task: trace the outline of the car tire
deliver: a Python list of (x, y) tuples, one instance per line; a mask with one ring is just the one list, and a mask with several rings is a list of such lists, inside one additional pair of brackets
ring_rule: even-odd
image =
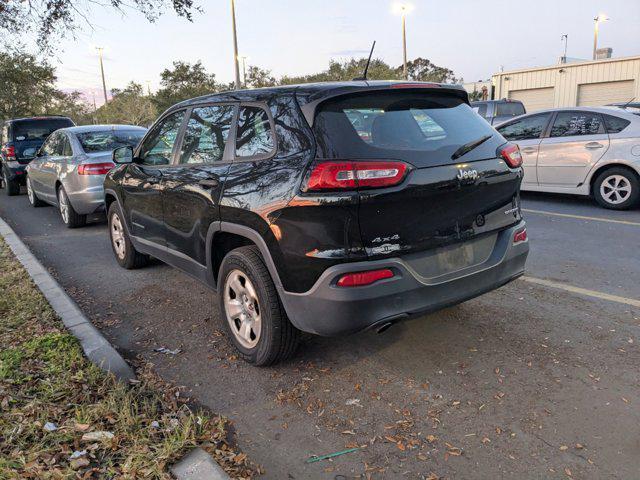
[(27, 176), (26, 182), (27, 194), (28, 199), (30, 204), (35, 208), (42, 207), (46, 205), (43, 201), (38, 198), (37, 195), (33, 189), (30, 178)]
[(218, 294), (221, 318), (237, 350), (246, 361), (257, 366), (267, 366), (286, 360), (294, 354), (299, 343), (300, 333), (290, 322), (282, 305), (273, 281), (257, 247), (253, 246), (245, 246), (233, 250), (224, 257), (220, 270)]
[(9, 180), (6, 170), (3, 170), (3, 181), (5, 192), (7, 196), (16, 196), (20, 194), (20, 184), (15, 180)]
[(617, 167), (612, 167), (599, 174), (593, 184), (593, 195), (598, 204), (605, 208), (617, 210), (624, 210), (633, 207), (638, 201), (640, 197), (640, 182), (637, 175), (625, 168)]
[(146, 265), (149, 261), (149, 257), (137, 251), (131, 241), (127, 230), (124, 223), (124, 218), (120, 209), (117, 203), (113, 202), (110, 206), (107, 214), (108, 226), (110, 241), (115, 258), (119, 265), (126, 269), (137, 269)]
[(61, 217), (65, 225), (69, 228), (76, 228), (84, 226), (87, 218), (86, 215), (81, 215), (77, 213), (73, 207), (63, 186), (60, 186), (57, 191), (58, 207)]

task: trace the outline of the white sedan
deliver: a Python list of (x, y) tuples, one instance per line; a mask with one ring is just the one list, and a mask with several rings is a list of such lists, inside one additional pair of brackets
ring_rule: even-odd
[(515, 118), (496, 127), (497, 131), (508, 140), (518, 144), (523, 158), (524, 174), (521, 190), (584, 195), (591, 195), (602, 207), (614, 209), (628, 209), (637, 204), (640, 197), (640, 117), (618, 107), (575, 107), (540, 111)]

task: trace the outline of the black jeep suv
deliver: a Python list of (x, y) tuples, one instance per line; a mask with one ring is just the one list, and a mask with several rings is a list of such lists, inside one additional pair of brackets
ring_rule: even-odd
[(218, 292), (221, 315), (239, 352), (250, 362), (263, 366), (281, 360), (293, 353), (301, 331), (330, 336), (372, 328), (380, 331), (407, 317), (453, 305), (499, 287), (522, 274), (528, 252), (527, 235), (519, 204), (519, 187), (523, 175), (518, 147), (508, 143), (470, 108), (466, 92), (458, 87), (440, 84), (354, 81), (341, 83), (325, 83), (228, 92), (181, 102), (164, 113), (135, 150), (127, 146), (113, 151), (114, 162), (120, 164), (106, 176), (105, 189), (110, 238), (117, 261), (125, 268), (141, 267), (150, 255), (181, 269)]
[(52, 132), (61, 128), (70, 127), (76, 125), (70, 118), (58, 116), (46, 116), (44, 117), (32, 117), (8, 120), (2, 123), (0, 130), (0, 182), (5, 188), (8, 196), (18, 195), (20, 191), (20, 186), (25, 184), (25, 167), (34, 157), (46, 139)]

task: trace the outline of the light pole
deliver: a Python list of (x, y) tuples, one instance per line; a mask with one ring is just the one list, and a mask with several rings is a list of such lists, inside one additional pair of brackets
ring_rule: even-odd
[(402, 31), (403, 53), (403, 75), (405, 79), (408, 79), (407, 62), (407, 55), (406, 32), (406, 15), (413, 10), (413, 5), (407, 4), (396, 3), (393, 7), (394, 13), (401, 15), (402, 21)]
[(562, 58), (562, 62), (560, 63), (567, 63), (567, 52), (568, 38), (568, 34), (563, 34), (561, 37), (561, 41), (564, 41), (564, 54)]
[(599, 27), (599, 23), (609, 20), (608, 16), (604, 14), (600, 14), (594, 18), (594, 37), (593, 56), (593, 60), (596, 60), (596, 56), (598, 40)]
[(233, 35), (234, 57), (235, 81), (236, 90), (241, 88), (239, 67), (238, 56), (238, 48), (236, 28), (235, 7), (235, 0), (231, 0), (232, 31)]
[(99, 56), (101, 73), (103, 89), (104, 99), (104, 103), (106, 104), (108, 100), (107, 98), (107, 94), (105, 78), (103, 63), (103, 52), (104, 48), (102, 47), (96, 47), (97, 52), (98, 50)]
[(243, 80), (243, 84), (245, 89), (247, 87), (246, 72), (246, 60), (249, 58), (246, 56), (241, 56), (239, 57), (242, 62)]

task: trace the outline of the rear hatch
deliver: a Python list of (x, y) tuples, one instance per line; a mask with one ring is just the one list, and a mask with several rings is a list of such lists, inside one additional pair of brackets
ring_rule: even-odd
[[(408, 164), (408, 172), (400, 184), (383, 188), (359, 188), (359, 221), (362, 240), (369, 257), (408, 255), (434, 249), (442, 267), (432, 272), (421, 272), (427, 276), (434, 276), (481, 262), (488, 257), (493, 249), (498, 231), (519, 221), (519, 187), (522, 173), (520, 168), (510, 168), (497, 152), (507, 141), (472, 110), (459, 93), (443, 88), (404, 88), (370, 91), (333, 98), (323, 103), (317, 108), (313, 126), (317, 142), (317, 160), (321, 162), (347, 159), (355, 162), (368, 161), (400, 161)], [(459, 147), (472, 144), (483, 141), (466, 152)]]
[(59, 129), (74, 126), (74, 124), (69, 118), (35, 118), (14, 121), (12, 125), (12, 138), (16, 153), (16, 159), (21, 163), (28, 163), (50, 134)]

